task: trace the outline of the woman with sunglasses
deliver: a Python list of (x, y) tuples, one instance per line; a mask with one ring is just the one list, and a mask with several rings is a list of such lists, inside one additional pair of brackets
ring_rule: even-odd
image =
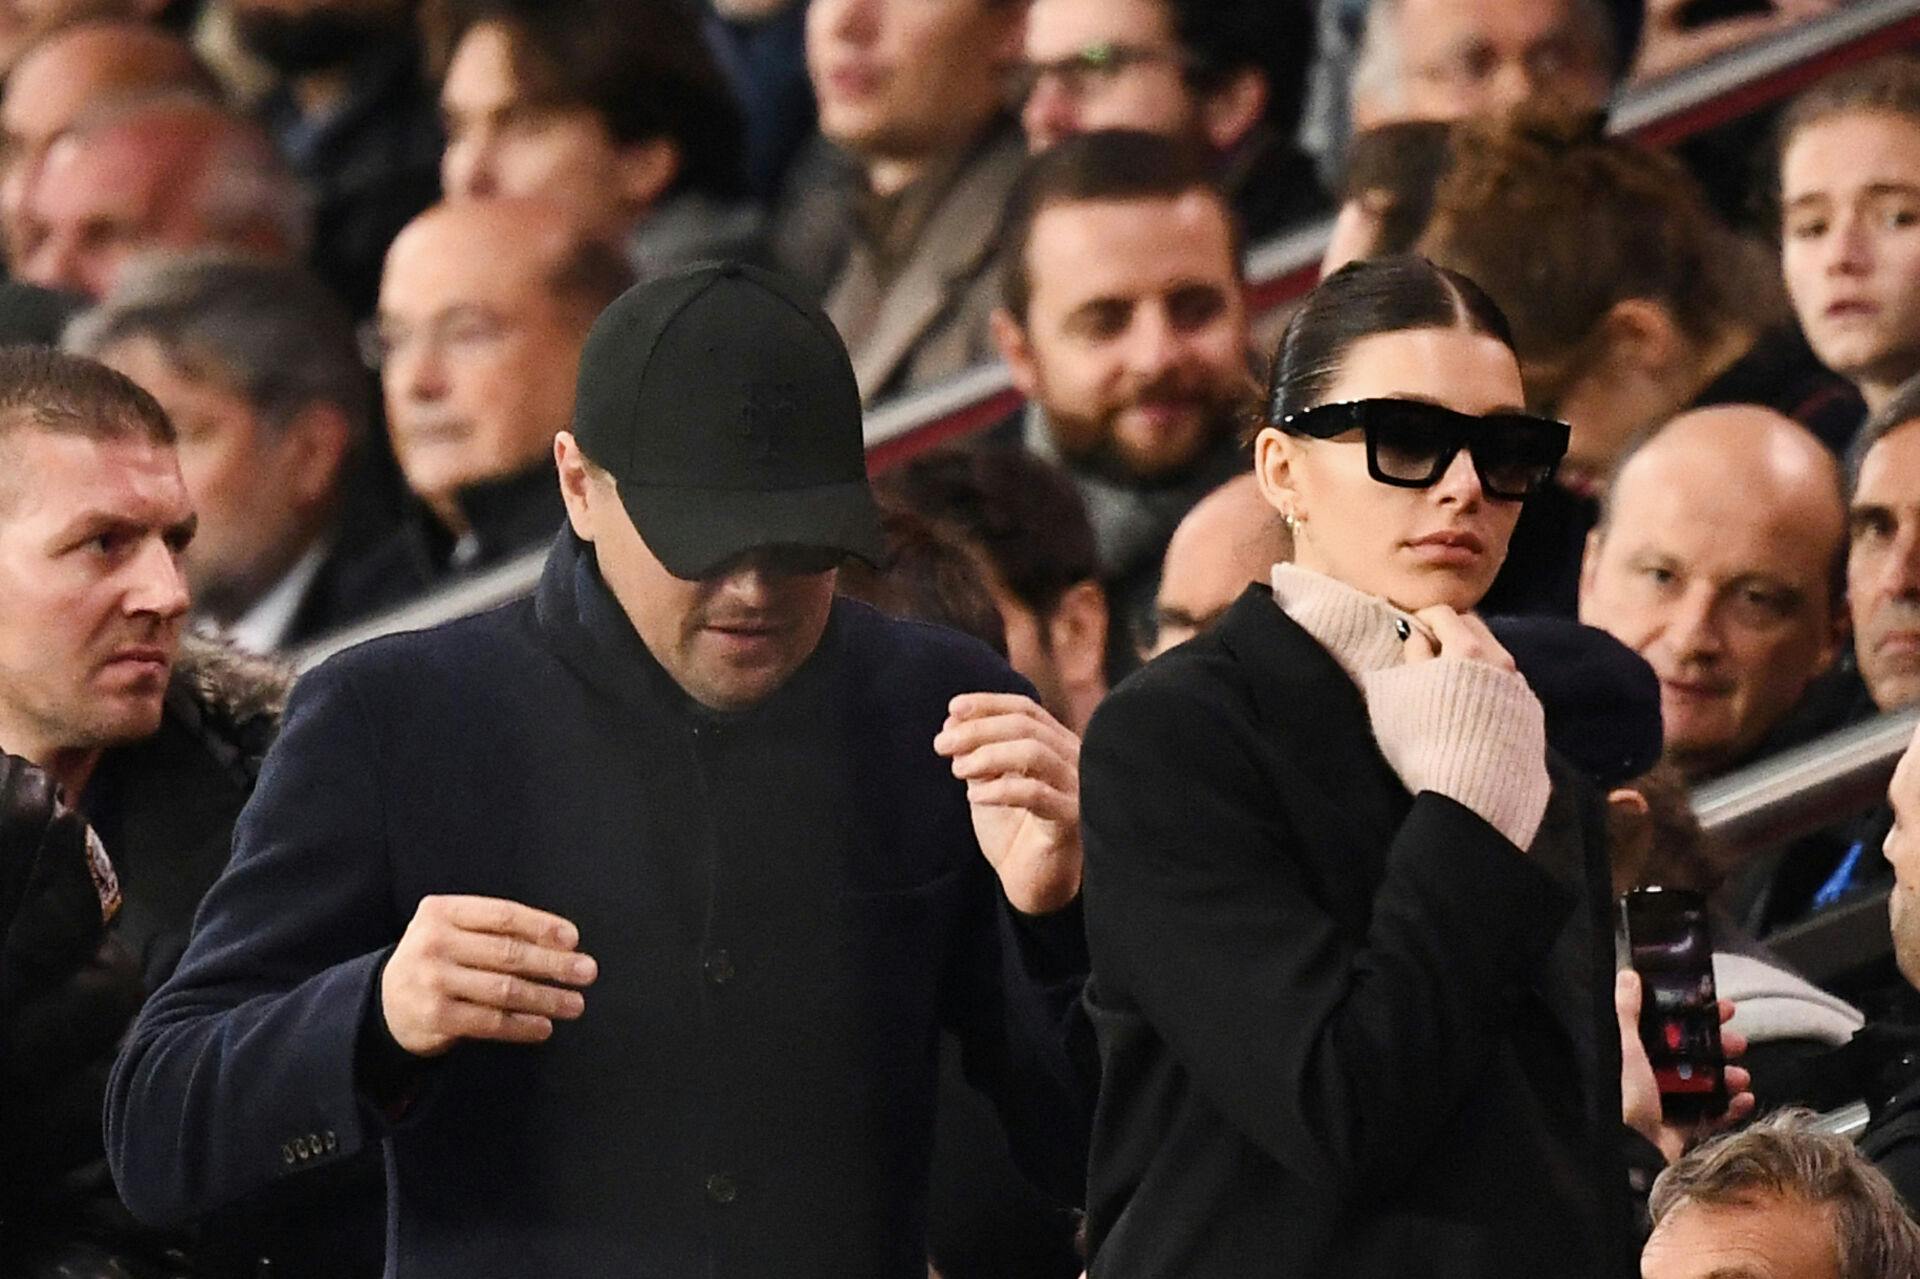
[(1568, 443), (1565, 425), (1525, 415), (1520, 373), (1503, 317), (1476, 285), (1412, 256), (1354, 263), (1307, 298), (1281, 340), (1253, 460), (1264, 496), (1294, 528), (1297, 560), (1242, 597), (1213, 631), (1161, 658), (1111, 696), (1093, 721), (1081, 756), (1087, 917), (1094, 962), (1087, 998), (1104, 1065), (1088, 1202), (1092, 1277), (1610, 1275), (1634, 1272), (1627, 1176), (1620, 1158), (1621, 1075), (1604, 850), (1586, 809), (1549, 780), (1541, 705), (1473, 609), (1498, 570), (1523, 500), (1549, 481)]

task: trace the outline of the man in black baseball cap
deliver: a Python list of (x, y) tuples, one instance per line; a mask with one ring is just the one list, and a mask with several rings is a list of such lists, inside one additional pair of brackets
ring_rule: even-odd
[(1070, 1203), (1083, 1185), (1091, 1064), (1077, 997), (1085, 972), (1072, 737), (1033, 706), (1029, 688), (979, 642), (834, 598), (834, 566), (847, 555), (880, 559), (883, 542), (864, 476), (858, 396), (845, 352), (823, 315), (777, 278), (747, 267), (708, 265), (638, 287), (611, 305), (586, 343), (574, 422), (554, 450), (568, 514), (534, 598), (491, 614), (350, 650), (305, 677), (178, 974), (151, 999), (114, 1072), (108, 1119), (110, 1157), (128, 1205), (156, 1221), (192, 1217), (384, 1141), (390, 1203), (389, 1276), (676, 1275), (918, 1278), (926, 1273), (923, 1215), (939, 1028), (959, 1035), (972, 1079), (996, 1099), (1016, 1153), (1036, 1182)]

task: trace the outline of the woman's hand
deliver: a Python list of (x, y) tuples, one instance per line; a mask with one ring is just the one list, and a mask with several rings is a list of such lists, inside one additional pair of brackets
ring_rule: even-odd
[[(1615, 997), (1622, 1051), (1622, 1121), (1659, 1148), (1669, 1164), (1680, 1157), (1695, 1137), (1740, 1123), (1752, 1115), (1755, 1104), (1748, 1070), (1734, 1065), (1725, 1066), (1725, 1081), (1730, 1100), (1726, 1113), (1720, 1118), (1688, 1126), (1670, 1124), (1663, 1119), (1657, 1083), (1638, 1030), (1642, 990), (1639, 975), (1629, 968), (1617, 974)], [(1729, 1061), (1745, 1054), (1747, 1045), (1744, 1035), (1722, 1029), (1721, 1038), (1723, 1057)], [(1734, 1015), (1733, 1003), (1721, 999), (1719, 1009), (1722, 1026)]]
[(1411, 664), (1443, 657), (1481, 662), (1509, 672), (1516, 669), (1514, 660), (1479, 617), (1472, 613), (1460, 613), (1445, 605), (1434, 605), (1413, 614), (1413, 625), (1404, 642), (1406, 661)]

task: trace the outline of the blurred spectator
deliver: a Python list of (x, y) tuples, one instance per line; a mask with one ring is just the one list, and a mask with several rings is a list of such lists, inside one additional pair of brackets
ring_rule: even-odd
[(625, 246), (636, 273), (656, 275), (699, 260), (752, 256), (758, 248), (759, 212), (746, 200), (741, 112), (712, 56), (693, 10), (679, 2), (636, 4), (623, 0), (448, 0), (433, 11), (432, 44), (442, 70), (441, 105), (448, 136), (441, 177), (449, 201), (493, 197), (537, 197), (570, 207), (590, 234)]
[(255, 654), (291, 647), (344, 625), (392, 599), (356, 568), (352, 544), (342, 545), (340, 522), (345, 477), (370, 428), (372, 389), (349, 316), (326, 288), (300, 268), (223, 255), (205, 254), (163, 260), (134, 272), (66, 335), (68, 349), (98, 358), (127, 375), (158, 399), (176, 428), (181, 470), (199, 521), (195, 539), (182, 558), (198, 621)]
[(731, 76), (746, 122), (747, 170), (751, 188), (760, 201), (770, 202), (778, 196), (784, 176), (814, 130), (816, 116), (812, 87), (807, 74), (805, 50), (805, 0), (708, 0), (713, 17), (709, 27)]
[[(194, 533), (193, 510), (175, 458), (172, 427), (158, 404), (131, 382), (93, 362), (39, 348), (0, 350), (0, 749), (41, 769), (90, 822), (124, 899), (110, 930), (150, 990), (169, 976), (185, 947), (195, 908), (227, 859), (234, 824), (275, 727), (285, 683), (280, 673), (207, 646), (179, 646), (188, 597), (179, 559)], [(184, 1263), (162, 1252), (185, 1240), (137, 1228), (117, 1202), (103, 1159), (100, 1120), (106, 1070), (133, 1009), (99, 989), (70, 991), (54, 1013), (74, 1058), (5, 1056), (8, 1157), (4, 1183), (8, 1272), (38, 1276), (171, 1274)], [(206, 1273), (365, 1276), (381, 1239), (377, 1200), (323, 1201), (337, 1183), (317, 1184), (209, 1229), (200, 1243)], [(304, 1234), (271, 1237), (275, 1211), (292, 1208)]]
[(824, 137), (853, 158), (858, 170), (852, 204), (852, 241), (827, 290), (825, 307), (846, 343), (867, 404), (971, 368), (993, 355), (988, 319), (999, 298), (993, 258), (1002, 234), (1006, 199), (1020, 171), (1025, 148), (1018, 127), (1002, 107), (1002, 71), (1018, 56), (1024, 0), (811, 0), (807, 22), (808, 61)]
[(1338, 193), (1340, 205), (1333, 232), (1320, 264), (1323, 279), (1353, 260), (1412, 252), (1431, 219), (1438, 185), (1452, 159), (1450, 140), (1453, 125), (1438, 121), (1402, 121), (1375, 127), (1355, 137), (1348, 151)]
[(1856, 443), (1852, 459), (1848, 590), (1857, 665), (1871, 697), (1881, 711), (1920, 703), (1920, 379), (1906, 384), (1869, 422)]
[(1061, 460), (1081, 492), (1094, 528), (1102, 574), (1120, 638), (1138, 633), (1149, 621), (1163, 553), (1177, 523), (1200, 498), (1249, 464), (1236, 439), (1238, 419), (1253, 398), (1247, 313), (1234, 217), (1199, 156), (1176, 141), (1144, 133), (1114, 131), (1080, 135), (1034, 158), (1012, 205), (1002, 259), (1005, 305), (994, 317), (995, 337), (1029, 406), (1023, 440), (1036, 453)]
[(1614, 17), (1602, 0), (1375, 0), (1369, 5), (1352, 81), (1352, 121), (1358, 131), (1401, 119), (1450, 120), (1505, 112), (1528, 103), (1555, 102), (1596, 112), (1606, 106), (1624, 67)]
[(1716, 1276), (1763, 1276), (1767, 1279), (1890, 1279), (1920, 1274), (1920, 1231), (1891, 1184), (1844, 1135), (1819, 1131), (1807, 1112), (1787, 1112), (1699, 1146), (1662, 1173), (1653, 1188), (1651, 1205), (1654, 1227), (1641, 1258), (1642, 1279), (1712, 1279)]
[(374, 309), (386, 249), (404, 225), (438, 198), (442, 135), (433, 93), (422, 77), (422, 56), (414, 35), (416, 0), (224, 0), (241, 46), (273, 70), (280, 80), (261, 105), (262, 117), (280, 149), (313, 193), (314, 234), (310, 264), (359, 317)]
[(1110, 622), (1106, 595), (1100, 586), (1094, 534), (1073, 484), (1056, 467), (1014, 448), (989, 447), (976, 450), (942, 450), (926, 454), (879, 478), (876, 488), (885, 497), (949, 529), (978, 557), (978, 567), (1001, 616), (1009, 662), (1037, 688), (1043, 707), (1079, 734), (1106, 693)]
[(1175, 529), (1166, 551), (1155, 601), (1153, 631), (1141, 638), (1140, 646), (1146, 656), (1155, 656), (1211, 627), (1252, 583), (1266, 583), (1275, 564), (1292, 560), (1292, 532), (1260, 492), (1256, 477), (1249, 471), (1226, 482), (1196, 504)]
[(1326, 207), (1312, 164), (1294, 145), (1306, 70), (1313, 51), (1313, 15), (1305, 0), (1035, 0), (1029, 11), (1019, 83), (1023, 123), (1031, 149), (1042, 150), (1073, 134), (1106, 129), (1134, 129), (1170, 135), (1217, 156), (1222, 180), (1248, 236), (1257, 240), (1297, 226)]
[(836, 594), (866, 602), (889, 616), (944, 625), (976, 638), (1006, 657), (1005, 623), (974, 552), (927, 517), (906, 507), (881, 504), (881, 524), (890, 557), (884, 570), (856, 560), (843, 563), (836, 578)]
[(54, 141), (28, 187), (23, 252), (14, 269), (18, 278), (41, 286), (104, 297), (133, 258), (147, 252), (224, 248), (281, 260), (298, 259), (307, 241), (308, 209), (300, 186), (253, 123), (208, 103), (184, 98), (138, 103), (84, 122)]
[(143, 22), (88, 22), (48, 36), (25, 53), (5, 78), (4, 96), (0, 96), (0, 130), (4, 131), (4, 158), (0, 160), (0, 228), (9, 262), (20, 262), (27, 247), (22, 220), (28, 187), (48, 148), (58, 136), (107, 107), (138, 98), (163, 95), (200, 96), (213, 103), (220, 99), (219, 85), (184, 40)]
[(1920, 60), (1898, 56), (1822, 82), (1791, 104), (1780, 125), (1779, 184), (1783, 271), (1794, 306), (1812, 348), (1826, 365), (1855, 384), (1870, 409), (1882, 408), (1905, 380), (1920, 371), (1920, 203)]
[(1846, 524), (1838, 465), (1806, 428), (1763, 408), (1740, 406), (1694, 411), (1665, 426), (1623, 463), (1606, 497), (1600, 524), (1590, 536), (1581, 577), (1580, 620), (1607, 630), (1645, 657), (1660, 678), (1667, 757), (1691, 783), (1704, 780), (1831, 725), (1793, 714), (1814, 682), (1834, 661), (1845, 621), (1839, 570)]
[(579, 232), (564, 209), (536, 201), (502, 199), (440, 206), (416, 218), (393, 244), (380, 296), (377, 341), (386, 414), (395, 454), (419, 506), (388, 549), (379, 571), (426, 586), (456, 572), (480, 568), (552, 540), (564, 517), (552, 459), (553, 437), (571, 421), (579, 354), (593, 320), (632, 280), (618, 251)]
[[(1524, 512), (1506, 568), (1482, 607), (1491, 613), (1572, 612), (1581, 544), (1596, 514), (1592, 499), (1625, 452), (1649, 430), (1688, 408), (1734, 403), (1761, 404), (1804, 422), (1837, 451), (1858, 424), (1859, 405), (1846, 387), (1818, 364), (1792, 328), (1763, 255), (1734, 236), (1708, 207), (1696, 184), (1675, 160), (1627, 142), (1602, 138), (1578, 117), (1529, 114), (1511, 124), (1481, 122), (1457, 128), (1422, 249), (1435, 261), (1472, 277), (1495, 297), (1511, 321), (1532, 408), (1570, 422), (1573, 438), (1557, 484)], [(1515, 228), (1525, 228), (1525, 253), (1515, 252)]]

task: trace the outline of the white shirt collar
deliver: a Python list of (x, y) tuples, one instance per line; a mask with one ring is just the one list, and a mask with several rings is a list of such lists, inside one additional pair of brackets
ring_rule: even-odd
[(305, 597), (325, 561), (327, 550), (325, 541), (317, 541), (293, 566), (272, 589), (226, 631), (226, 638), (239, 648), (258, 655), (269, 655), (280, 648)]

